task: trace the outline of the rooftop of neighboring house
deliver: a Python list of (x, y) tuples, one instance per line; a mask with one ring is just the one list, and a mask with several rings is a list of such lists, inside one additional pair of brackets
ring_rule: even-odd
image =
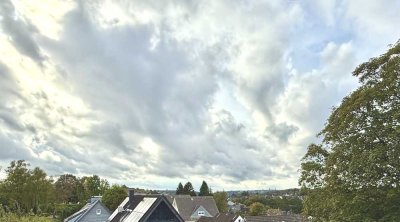
[(116, 222), (124, 221), (137, 222), (148, 221), (146, 220), (154, 214), (152, 213), (159, 214), (156, 211), (161, 209), (163, 215), (168, 214), (170, 222), (171, 221), (183, 222), (184, 221), (177, 212), (171, 204), (166, 196), (153, 194), (154, 195), (140, 194), (135, 194), (132, 192), (130, 192), (128, 197), (125, 198), (125, 199), (111, 215), (107, 221)]
[(237, 220), (240, 216), (228, 213), (219, 213), (217, 216), (213, 217), (201, 217), (201, 218), (196, 221), (198, 222), (233, 222)]
[(198, 196), (180, 195), (171, 196), (173, 197), (173, 205), (178, 212), (185, 221), (190, 221), (194, 219), (191, 217), (195, 211), (202, 207), (203, 208), (209, 213), (211, 217), (212, 217), (216, 216), (219, 212), (214, 199), (212, 196)]
[(78, 211), (68, 217), (64, 219), (64, 222), (78, 222), (97, 205), (102, 205), (102, 208), (107, 210), (106, 214), (110, 214), (107, 207), (104, 206), (101, 202), (101, 196), (93, 196), (88, 200), (87, 204)]

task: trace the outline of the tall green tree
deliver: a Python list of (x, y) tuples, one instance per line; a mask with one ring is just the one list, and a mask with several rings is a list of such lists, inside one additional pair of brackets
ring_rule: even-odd
[(105, 179), (101, 179), (100, 182), (99, 191), (100, 195), (103, 195), (109, 188), (110, 190), (110, 187), (109, 182)]
[(30, 177), (29, 164), (23, 160), (16, 161), (12, 161), (9, 167), (5, 170), (6, 174), (6, 178), (4, 179), (2, 188), (2, 192), (4, 196), (7, 201), (8, 206), (13, 210), (17, 211), (28, 211), (31, 206), (28, 199), (29, 193), (27, 187)]
[(299, 182), (302, 186), (305, 195), (304, 212), (319, 220), (334, 221), (397, 221), (400, 217), (400, 128), (400, 45), (398, 42), (394, 47), (390, 48), (387, 53), (366, 62), (357, 67), (353, 74), (360, 79), (360, 87), (342, 100), (340, 106), (334, 108), (324, 128), (319, 135), (323, 138), (322, 144), (311, 144), (302, 161), (301, 176)]
[(83, 185), (85, 192), (85, 196), (86, 198), (90, 198), (92, 196), (96, 196), (101, 195), (101, 180), (99, 176), (97, 175), (87, 177), (87, 176), (81, 178), (81, 181)]
[(180, 195), (183, 194), (184, 190), (182, 183), (180, 182), (177, 187), (176, 191), (176, 195)]
[(63, 203), (72, 203), (83, 202), (84, 200), (84, 189), (82, 184), (80, 180), (75, 176), (71, 174), (63, 174), (65, 175), (60, 175), (54, 185), (56, 191), (57, 201)]
[(201, 186), (200, 189), (199, 196), (209, 196), (211, 195), (210, 190), (206, 182), (204, 181), (203, 181)]
[(227, 201), (228, 197), (226, 192), (224, 191), (220, 192), (215, 192), (213, 195), (213, 197), (216, 203), (218, 209), (220, 213), (224, 213), (228, 212), (228, 206)]
[(21, 159), (17, 161), (12, 161), (6, 171), (6, 177), (3, 182), (2, 180), (0, 193), (3, 195), (3, 202), (5, 202), (11, 210), (22, 213), (32, 211), (36, 213), (42, 209), (48, 208), (49, 206), (54, 204), (55, 199), (54, 196), (54, 191), (51, 179), (47, 177), (46, 173), (44, 171), (37, 167), (32, 170), (28, 168), (30, 164)]
[(31, 203), (32, 209), (34, 213), (39, 213), (46, 209), (50, 206), (54, 204), (55, 200), (55, 192), (52, 179), (47, 177), (47, 174), (43, 170), (38, 167), (36, 167), (30, 171), (30, 176), (27, 188), (28, 190), (29, 196)]
[(102, 202), (111, 210), (109, 211), (114, 211), (118, 206), (127, 196), (127, 189), (121, 186), (117, 185), (114, 185), (103, 193)]
[(191, 182), (187, 182), (184, 186), (183, 188), (183, 192), (182, 194), (194, 196), (196, 196), (196, 194), (192, 185)]

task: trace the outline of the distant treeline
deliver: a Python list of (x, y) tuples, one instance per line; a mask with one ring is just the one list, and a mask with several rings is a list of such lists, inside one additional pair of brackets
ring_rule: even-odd
[[(257, 194), (255, 195), (244, 195), (237, 197), (232, 197), (232, 201), (246, 205), (250, 210), (249, 214), (254, 216), (259, 215), (265, 214), (270, 209), (278, 209), (281, 211), (297, 214), (301, 213), (303, 205), (303, 203), (299, 196), (294, 195), (288, 196), (281, 196), (261, 195)], [(251, 209), (256, 207), (255, 203), (257, 203), (260, 208), (258, 211)]]
[[(188, 182), (183, 186), (181, 182), (180, 182), (177, 187), (175, 194), (178, 195), (186, 195), (197, 196), (197, 194), (194, 190), (193, 186), (191, 182)], [(200, 196), (210, 196), (214, 195), (212, 193), (211, 187), (209, 188), (207, 183), (204, 181), (203, 181), (199, 191), (198, 194)]]

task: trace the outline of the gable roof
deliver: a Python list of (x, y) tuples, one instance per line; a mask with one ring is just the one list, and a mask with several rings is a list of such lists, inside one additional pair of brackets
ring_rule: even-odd
[(78, 211), (68, 217), (64, 219), (64, 222), (79, 222), (87, 213), (91, 211), (91, 209), (95, 207), (97, 205), (101, 205), (110, 213), (107, 207), (101, 203), (100, 199), (96, 199), (94, 202), (90, 203), (88, 203)]
[(175, 196), (174, 197), (174, 202), (178, 212), (182, 217), (185, 221), (189, 221), (191, 216), (195, 210), (201, 206), (206, 209), (209, 214), (214, 217), (215, 216), (219, 213), (218, 209), (216, 205), (215, 201), (212, 196), (197, 196), (181, 195), (177, 195)]
[(193, 211), (192, 213), (193, 213), (199, 210), (204, 210), (208, 212), (207, 209), (206, 209), (201, 205), (197, 205)]
[(130, 222), (131, 221), (140, 221), (144, 216), (150, 209), (153, 205), (157, 199), (158, 198), (152, 197), (148, 197), (150, 198), (145, 197), (132, 211), (126, 218), (125, 220)]
[(118, 213), (121, 213), (117, 210), (120, 209), (118, 208), (125, 209), (127, 208), (125, 207), (127, 204), (129, 200), (129, 197), (126, 197), (117, 208), (117, 209), (113, 211), (113, 212), (110, 216), (107, 221), (111, 221), (111, 219), (115, 218)]
[[(107, 221), (118, 222), (122, 221), (129, 222), (142, 222), (147, 220), (158, 206), (163, 202), (167, 206), (180, 222), (184, 222), (184, 221), (165, 196), (161, 195), (134, 195), (132, 201), (129, 201), (129, 197), (126, 198), (113, 213), (108, 219)], [(123, 210), (119, 212), (118, 208), (123, 209)]]

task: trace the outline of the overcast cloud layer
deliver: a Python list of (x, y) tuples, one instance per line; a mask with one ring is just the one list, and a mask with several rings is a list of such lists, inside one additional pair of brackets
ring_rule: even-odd
[(113, 182), (137, 187), (174, 189), (178, 182), (192, 181), (197, 189), (204, 178), (214, 189), (259, 189), (296, 187), (300, 162), (309, 143), (319, 141), (315, 136), (322, 128), (333, 106), (338, 105), (342, 98), (358, 86), (357, 79), (350, 74), (358, 64), (382, 53), (400, 37), (400, 1), (295, 1), (291, 0), (259, 1), (228, 0), (224, 1), (112, 1), (94, 0), (86, 1), (2, 0), (0, 4), (0, 154), (0, 166), (6, 167), (11, 160), (24, 159), (54, 175), (72, 173), (80, 176), (96, 174)]

